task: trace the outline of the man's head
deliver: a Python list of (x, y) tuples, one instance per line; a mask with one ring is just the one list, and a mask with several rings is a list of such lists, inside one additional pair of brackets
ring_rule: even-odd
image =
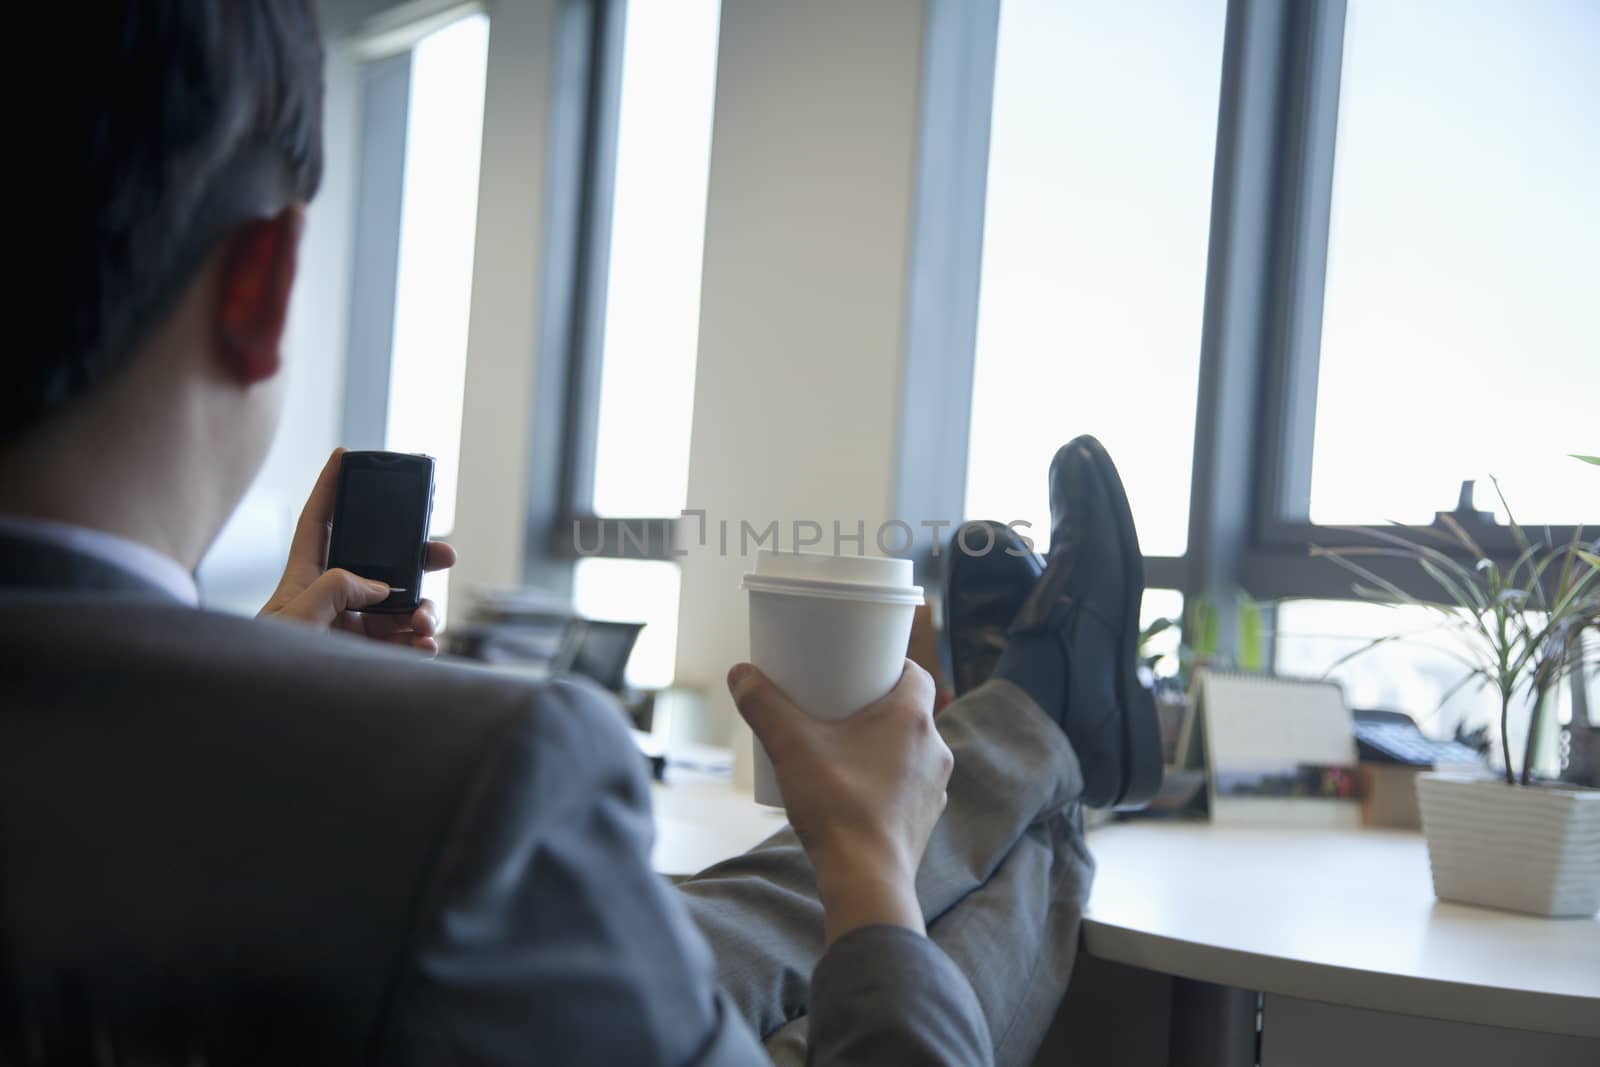
[[(52, 11), (40, 37), (19, 37), (45, 54), (49, 75), (26, 106), (28, 168), (21, 204), (24, 255), (12, 259), (28, 272), (11, 326), (8, 382), (0, 395), (0, 462), (11, 464), (24, 453), (54, 459), (98, 436), (101, 451), (135, 443), (107, 438), (137, 430), (130, 405), (142, 405), (148, 436), (172, 430), (215, 433), (211, 451), (238, 495), (261, 462), (275, 422), (281, 342), (304, 208), (321, 177), (322, 51), (310, 0), (126, 0)], [(6, 491), (27, 479), (8, 469), (0, 485)]]

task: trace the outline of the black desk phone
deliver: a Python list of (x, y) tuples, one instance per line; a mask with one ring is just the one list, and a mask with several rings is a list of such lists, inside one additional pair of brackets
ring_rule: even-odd
[(1448, 764), (1480, 764), (1484, 761), (1478, 752), (1456, 741), (1439, 741), (1424, 736), (1413, 720), (1404, 713), (1372, 709), (1354, 709), (1354, 737), (1357, 741), (1359, 757), (1362, 761), (1424, 767)]

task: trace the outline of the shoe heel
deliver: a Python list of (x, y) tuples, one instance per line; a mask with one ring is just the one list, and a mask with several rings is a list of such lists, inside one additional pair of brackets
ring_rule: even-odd
[(1119, 684), (1123, 732), (1123, 783), (1111, 810), (1137, 810), (1148, 806), (1158, 792), (1163, 776), (1160, 730), (1152, 693), (1141, 684), (1137, 673), (1138, 617), (1144, 589), (1143, 559), (1125, 489), (1110, 457), (1096, 440), (1093, 446), (1099, 461), (1098, 468), (1108, 495), (1115, 505), (1115, 520), (1119, 529), (1124, 569), (1130, 580), (1124, 611)]
[(1122, 794), (1114, 805), (1114, 810), (1135, 810), (1147, 807), (1159, 791), (1163, 776), (1163, 768), (1158, 720), (1152, 695), (1135, 677), (1131, 681), (1125, 718), (1125, 729), (1127, 734), (1126, 775)]

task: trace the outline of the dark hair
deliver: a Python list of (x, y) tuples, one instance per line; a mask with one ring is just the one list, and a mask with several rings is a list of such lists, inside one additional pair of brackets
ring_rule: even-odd
[(37, 136), (13, 144), (30, 156), (15, 209), (21, 217), (22, 255), (12, 259), (30, 275), (10, 336), (12, 372), (0, 394), (0, 435), (17, 431), (48, 416), (120, 369), (148, 332), (160, 323), (218, 242), (241, 220), (311, 198), (321, 178), (322, 50), (311, 0), (123, 0), (53, 9), (36, 36), (23, 31), (11, 39), (43, 60), (36, 99), (20, 101), (24, 127), (38, 124)]

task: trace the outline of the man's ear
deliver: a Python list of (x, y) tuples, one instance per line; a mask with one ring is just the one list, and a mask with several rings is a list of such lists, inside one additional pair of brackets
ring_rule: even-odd
[(227, 372), (245, 386), (272, 378), (281, 366), (281, 348), (296, 269), (298, 247), (304, 223), (304, 206), (294, 203), (272, 217), (252, 220), (236, 228), (228, 241), (222, 261), (219, 289), (217, 322), (218, 342)]

